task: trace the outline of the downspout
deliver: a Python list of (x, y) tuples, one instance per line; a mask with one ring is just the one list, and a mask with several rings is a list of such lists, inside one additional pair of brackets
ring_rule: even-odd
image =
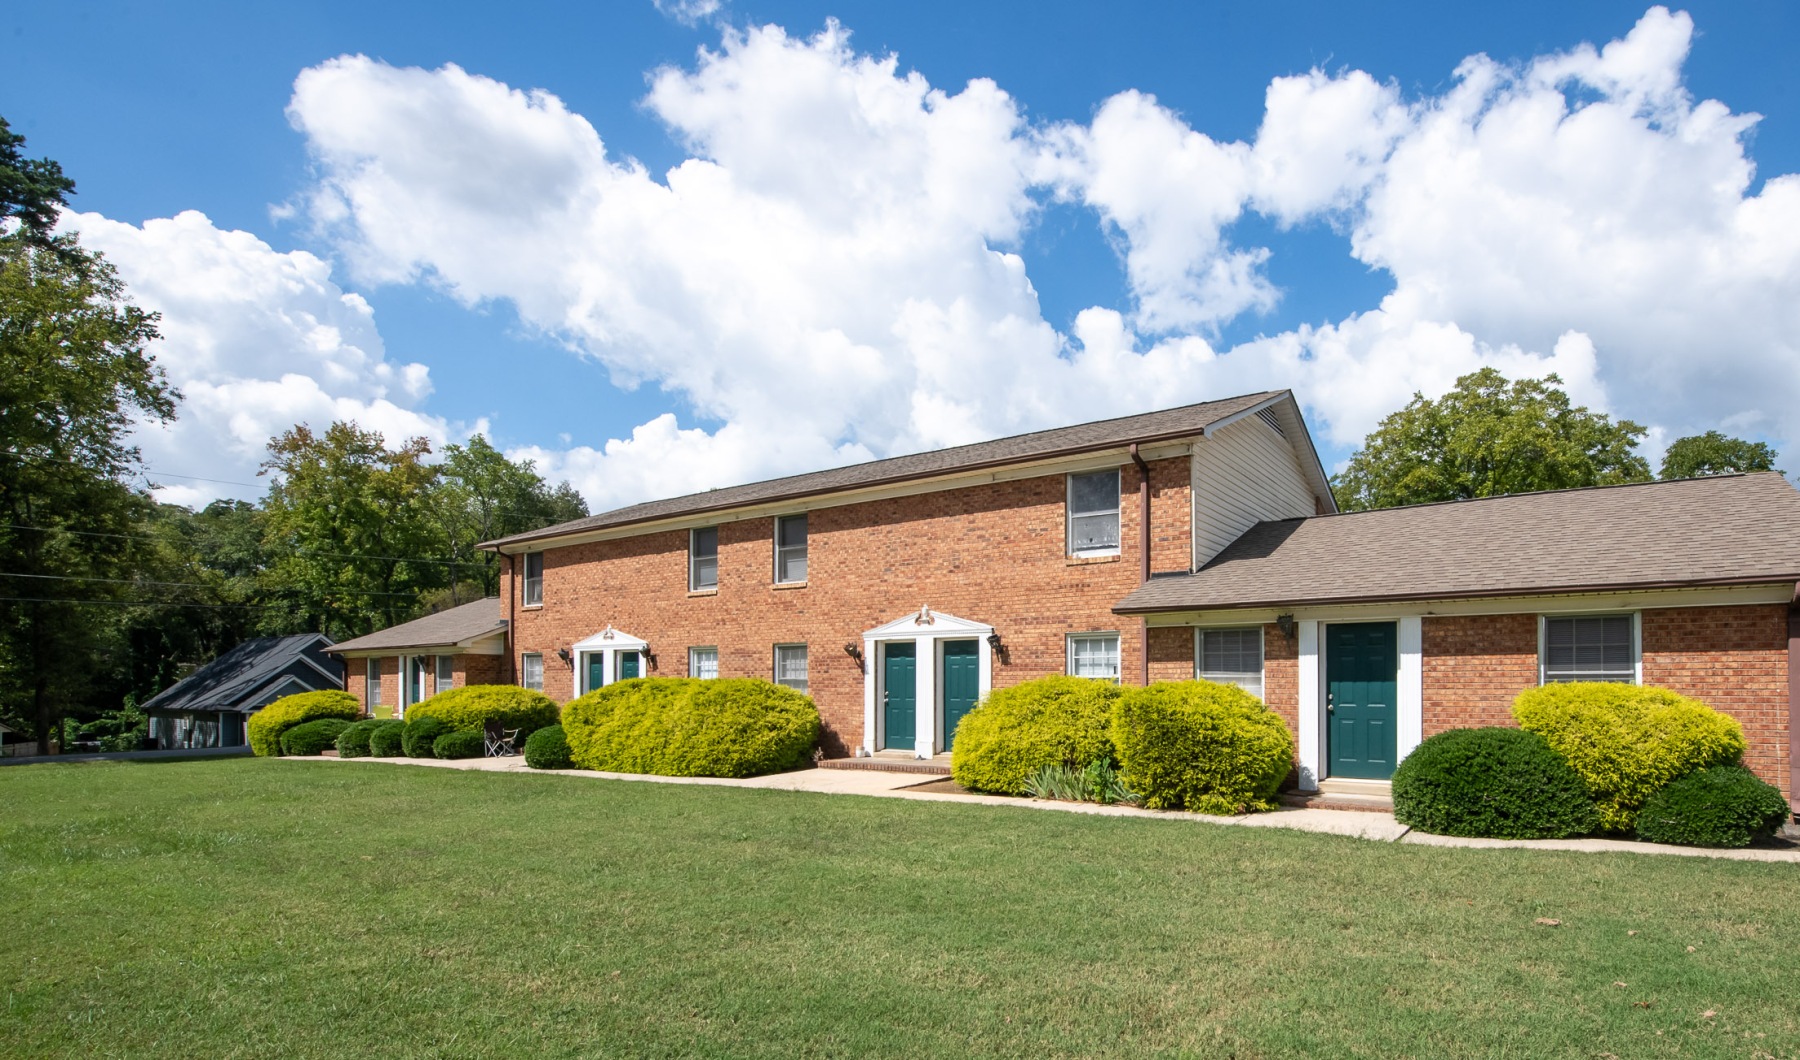
[(1800, 813), (1800, 728), (1796, 728), (1796, 720), (1800, 715), (1800, 584), (1796, 584), (1794, 596), (1789, 605), (1787, 666), (1788, 672), (1788, 708), (1786, 721), (1789, 733), (1790, 777), (1789, 803), (1791, 812)]
[(514, 654), (515, 642), (517, 585), (516, 558), (513, 554), (507, 554), (508, 578), (508, 624), (505, 640), (506, 656), (505, 677), (506, 683), (517, 684), (517, 678), (515, 672)]
[[(1134, 442), (1129, 445), (1129, 454), (1140, 475), (1140, 526), (1141, 584), (1149, 582), (1151, 574), (1151, 507), (1150, 472), (1147, 462), (1140, 456), (1138, 443)], [(1142, 650), (1140, 660), (1140, 685), (1145, 686), (1149, 684), (1149, 660), (1150, 652), (1148, 618), (1144, 617), (1143, 622)]]

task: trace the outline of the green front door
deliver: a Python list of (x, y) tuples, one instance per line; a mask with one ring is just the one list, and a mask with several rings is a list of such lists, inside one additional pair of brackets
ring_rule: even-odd
[(605, 684), (604, 673), (604, 654), (600, 652), (592, 652), (585, 655), (587, 676), (586, 691), (592, 691), (600, 688)]
[(621, 652), (617, 654), (618, 670), (618, 679), (622, 680), (640, 677), (640, 653), (634, 652)]
[(915, 645), (911, 642), (898, 642), (885, 645), (883, 678), (884, 710), (884, 748), (914, 751), (916, 740), (916, 670)]
[(964, 715), (975, 706), (979, 692), (979, 661), (978, 642), (974, 640), (949, 641), (944, 644), (941, 686), (943, 713), (944, 750), (949, 751), (952, 747), (957, 727)]
[(1396, 765), (1397, 625), (1390, 623), (1331, 624), (1326, 627), (1328, 776), (1359, 779), (1389, 779)]

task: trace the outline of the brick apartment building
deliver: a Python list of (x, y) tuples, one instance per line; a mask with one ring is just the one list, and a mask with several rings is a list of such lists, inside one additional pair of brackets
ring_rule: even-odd
[(1799, 646), (1800, 493), (1774, 473), (1552, 493), (1339, 515), (1294, 396), (1281, 390), (660, 500), (488, 543), (506, 559), (499, 600), (464, 606), (467, 628), (418, 634), (403, 626), (344, 644), (352, 690), (398, 704), (429, 694), (437, 664), (452, 681), (464, 647), (478, 643), (500, 679), (540, 688), (559, 702), (628, 676), (758, 676), (806, 690), (820, 706), (827, 754), (941, 754), (952, 744), (957, 720), (990, 689), (1057, 672), (1135, 683), (1199, 676), (1242, 683), (1282, 713), (1297, 735), (1302, 789), (1378, 787), (1420, 739), (1449, 727), (1509, 723), (1511, 697), (1539, 681), (1577, 678), (1646, 681), (1698, 696), (1741, 719), (1751, 743), (1747, 764), (1793, 797), (1796, 754), (1790, 718), (1800, 694)]

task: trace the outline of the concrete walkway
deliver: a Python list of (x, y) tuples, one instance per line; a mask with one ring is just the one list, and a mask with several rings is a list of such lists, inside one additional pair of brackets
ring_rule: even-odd
[(1431, 846), (1474, 848), (1507, 848), (1591, 852), (1622, 852), (1800, 864), (1800, 847), (1721, 850), (1602, 839), (1542, 840), (1504, 840), (1449, 837), (1414, 832), (1396, 821), (1391, 813), (1303, 808), (1283, 809), (1263, 814), (1227, 817), (1129, 807), (981, 795), (907, 790), (942, 778), (874, 771), (810, 769), (745, 779), (655, 776), (579, 770), (532, 770), (518, 757), (447, 760), (400, 758), (320, 758), (282, 758), (286, 761), (308, 761), (405, 765), (503, 773), (522, 773), (658, 783), (719, 786), (908, 799), (1094, 815), (1188, 821), (1236, 827), (1279, 828), (1373, 840)]

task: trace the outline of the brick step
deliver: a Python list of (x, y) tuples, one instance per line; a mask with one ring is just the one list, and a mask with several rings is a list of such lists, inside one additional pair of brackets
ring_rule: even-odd
[(1337, 793), (1320, 793), (1284, 792), (1279, 796), (1281, 804), (1291, 807), (1392, 813), (1393, 808), (1391, 798), (1369, 795), (1357, 795)]
[(950, 776), (951, 768), (947, 761), (869, 757), (853, 758), (823, 759), (818, 764), (820, 768), (859, 771), (869, 771), (938, 776)]

